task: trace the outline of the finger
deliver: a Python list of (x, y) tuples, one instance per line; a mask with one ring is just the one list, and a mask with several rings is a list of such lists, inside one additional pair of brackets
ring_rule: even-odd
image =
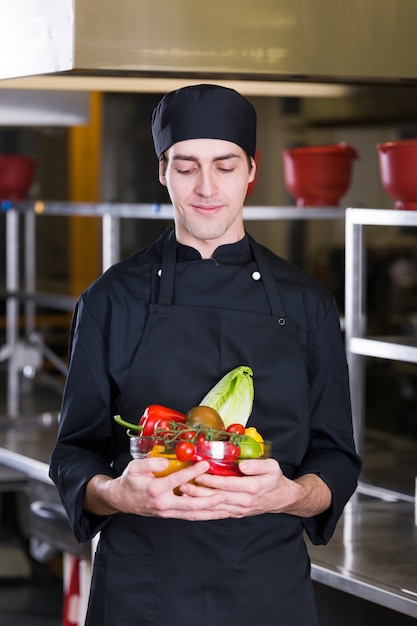
[(172, 473), (160, 480), (165, 480), (169, 488), (173, 490), (180, 486), (184, 484), (192, 481), (196, 479), (200, 476), (204, 474), (209, 468), (209, 463), (206, 461), (201, 461), (190, 466)]
[(251, 476), (263, 474), (275, 473), (280, 470), (279, 465), (276, 460), (272, 459), (247, 459), (239, 463), (239, 469), (243, 474), (247, 476)]
[(192, 481), (194, 482), (189, 482), (182, 485), (178, 488), (181, 493), (188, 496), (195, 497), (203, 497), (207, 495), (212, 496), (214, 489), (201, 485), (196, 481)]
[[(172, 491), (170, 496), (165, 497), (163, 501), (155, 502), (153, 508), (153, 514), (163, 517), (179, 517), (182, 519), (218, 519), (229, 515), (221, 506), (226, 497), (222, 494), (215, 494), (203, 497), (190, 497), (186, 495), (175, 495)], [(212, 514), (207, 516), (207, 511)]]
[(158, 495), (165, 492), (177, 494), (181, 486), (193, 481), (209, 469), (209, 463), (204, 461), (191, 466), (154, 479), (148, 488), (149, 492), (152, 497), (158, 497)]
[(253, 500), (249, 500), (245, 502), (241, 500), (236, 501), (234, 498), (230, 498), (217, 507), (216, 508), (227, 511), (230, 517), (235, 518), (239, 518), (257, 515), (264, 512), (259, 506), (257, 502)]
[(220, 490), (227, 492), (239, 492), (245, 490), (245, 484), (247, 481), (245, 477), (223, 476), (209, 474), (205, 474), (198, 477), (195, 481), (198, 485), (213, 489)]
[(165, 458), (161, 457), (146, 457), (148, 458), (132, 460), (129, 464), (129, 471), (133, 474), (141, 475), (156, 472), (161, 472), (168, 468), (169, 460)]
[(211, 508), (203, 510), (195, 511), (185, 511), (174, 509), (165, 511), (163, 515), (159, 516), (166, 518), (173, 518), (185, 520), (190, 521), (206, 521), (224, 519), (229, 518), (230, 516), (229, 512), (221, 509), (217, 510)]

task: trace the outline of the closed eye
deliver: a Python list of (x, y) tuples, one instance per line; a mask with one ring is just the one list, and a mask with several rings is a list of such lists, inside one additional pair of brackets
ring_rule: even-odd
[(191, 168), (183, 169), (177, 168), (177, 172), (180, 174), (184, 175), (188, 175), (196, 171), (197, 168)]

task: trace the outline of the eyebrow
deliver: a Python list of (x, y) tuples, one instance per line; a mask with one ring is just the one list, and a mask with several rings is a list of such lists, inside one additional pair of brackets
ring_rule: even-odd
[[(235, 153), (226, 153), (228, 154), (218, 156), (213, 158), (213, 162), (221, 161), (235, 158), (240, 159), (241, 157), (239, 154)], [(187, 161), (198, 162), (198, 158), (192, 155), (179, 154), (174, 156), (173, 155), (173, 160), (180, 160)]]

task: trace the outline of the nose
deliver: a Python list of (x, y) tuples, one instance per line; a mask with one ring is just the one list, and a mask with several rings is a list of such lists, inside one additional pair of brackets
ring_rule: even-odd
[(217, 187), (214, 175), (210, 170), (206, 170), (202, 168), (199, 172), (196, 182), (196, 193), (203, 197), (210, 197), (214, 195), (216, 191)]

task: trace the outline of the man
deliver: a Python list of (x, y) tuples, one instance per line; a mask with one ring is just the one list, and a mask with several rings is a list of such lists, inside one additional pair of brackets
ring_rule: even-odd
[[(327, 543), (344, 506), (355, 489), (361, 465), (353, 442), (346, 361), (337, 310), (333, 297), (306, 274), (273, 254), (245, 234), (242, 211), (248, 185), (255, 177), (256, 115), (252, 105), (237, 92), (214, 85), (194, 85), (166, 95), (153, 112), (152, 127), (161, 183), (167, 187), (174, 209), (174, 226), (148, 248), (114, 266), (81, 296), (75, 311), (71, 335), (71, 359), (57, 444), (51, 460), (51, 476), (59, 489), (76, 537), (83, 542), (102, 531), (95, 559), (87, 625), (225, 626), (262, 624), (266, 626), (313, 626), (317, 623), (304, 530), (315, 543)], [(249, 423), (273, 443), (273, 458), (241, 461), (241, 477), (208, 475), (208, 462), (202, 461), (161, 479), (152, 474), (165, 468), (168, 461), (158, 458), (131, 460), (125, 431), (111, 419), (115, 413), (136, 422), (148, 404), (162, 404), (184, 412), (201, 401), (207, 391), (227, 372), (240, 365), (250, 366), (254, 372), (255, 402)]]

